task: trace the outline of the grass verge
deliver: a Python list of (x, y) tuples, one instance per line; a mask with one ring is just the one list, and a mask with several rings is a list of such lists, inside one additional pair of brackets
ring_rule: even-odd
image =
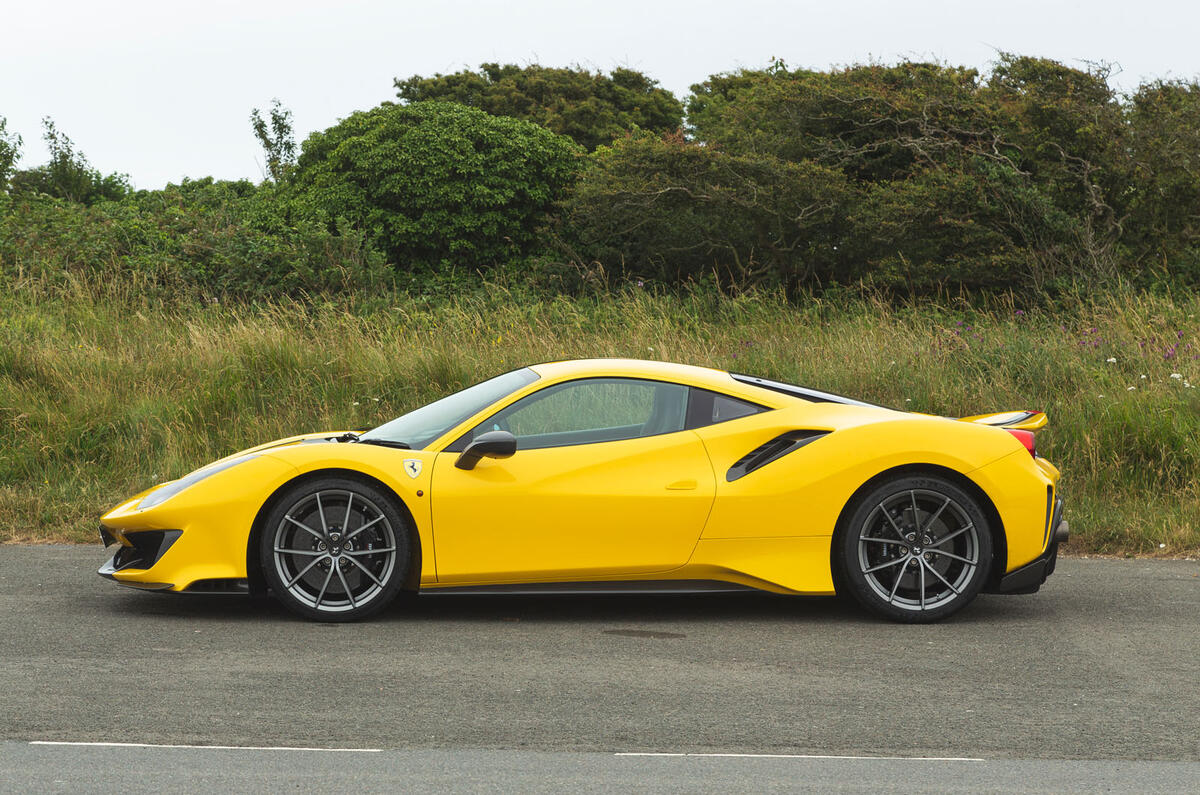
[(481, 378), (525, 364), (571, 357), (626, 356), (708, 365), (798, 382), (911, 410), (952, 415), (1037, 407), (1050, 414), (1050, 427), (1039, 436), (1039, 450), (1063, 469), (1073, 532), (1072, 553), (1192, 555), (1200, 551), (1200, 390), (1191, 385), (1200, 379), (1200, 300), (1131, 293), (1023, 311), (1001, 301), (984, 310), (969, 304), (895, 306), (863, 297), (790, 304), (775, 294), (730, 297), (701, 292), (680, 296), (653, 296), (636, 290), (604, 298), (518, 298), (499, 288), (457, 299), (379, 298), (367, 301), (234, 305), (158, 302), (79, 289), (69, 296), (10, 291), (0, 298), (0, 542), (91, 542), (98, 515), (128, 494), (251, 444), (299, 432), (373, 425)]

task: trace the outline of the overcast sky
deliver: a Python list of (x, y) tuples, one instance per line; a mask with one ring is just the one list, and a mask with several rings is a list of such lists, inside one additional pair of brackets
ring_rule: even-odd
[(607, 70), (620, 65), (642, 70), (682, 97), (690, 85), (715, 72), (763, 65), (774, 55), (794, 66), (824, 68), (872, 59), (888, 61), (909, 57), (986, 67), (1000, 50), (1051, 57), (1077, 65), (1086, 60), (1117, 62), (1123, 71), (1113, 81), (1123, 90), (1154, 77), (1191, 78), (1200, 73), (1200, 4), (1189, 0), (1141, 0), (958, 2), (930, 0), (783, 2), (744, 0), (676, 2), (669, 0), (508, 0), (504, 2), (345, 0), (184, 0), (6, 2), (0, 13), (0, 114), (24, 139), (24, 168), (45, 162), (39, 119), (48, 114), (99, 170), (129, 172), (136, 187), (155, 188), (185, 176), (262, 179), (261, 155), (246, 120), (251, 109), (277, 97), (294, 112), (298, 139), (355, 111), (394, 98), (393, 77), (459, 70), (487, 61), (587, 66)]

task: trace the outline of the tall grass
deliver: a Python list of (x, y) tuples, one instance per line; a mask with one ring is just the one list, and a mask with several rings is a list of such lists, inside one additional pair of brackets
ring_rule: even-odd
[(952, 415), (1038, 407), (1050, 413), (1050, 427), (1039, 435), (1039, 450), (1063, 469), (1075, 552), (1190, 554), (1200, 551), (1200, 398), (1199, 300), (1132, 293), (1077, 301), (1065, 308), (1020, 310), (1001, 300), (983, 310), (964, 301), (898, 306), (861, 296), (790, 303), (773, 294), (730, 297), (702, 291), (680, 296), (654, 296), (636, 290), (601, 298), (534, 298), (495, 287), (458, 299), (414, 299), (398, 296), (356, 301), (232, 305), (155, 301), (77, 286), (71, 294), (17, 290), (0, 297), (0, 541), (92, 541), (97, 515), (128, 494), (251, 444), (298, 432), (370, 426), (487, 376), (528, 363), (574, 357), (627, 356), (707, 365), (797, 382), (906, 409)]

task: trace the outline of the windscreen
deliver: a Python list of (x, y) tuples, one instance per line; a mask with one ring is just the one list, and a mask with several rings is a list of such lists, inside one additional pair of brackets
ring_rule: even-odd
[(536, 380), (539, 376), (528, 367), (500, 375), (455, 393), (403, 415), (361, 435), (362, 440), (379, 439), (405, 443), (413, 449), (422, 449), (452, 428), (501, 399)]

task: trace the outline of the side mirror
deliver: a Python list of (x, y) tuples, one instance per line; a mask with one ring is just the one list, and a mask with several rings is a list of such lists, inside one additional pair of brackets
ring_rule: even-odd
[(471, 441), (461, 453), (455, 463), (456, 467), (465, 470), (474, 469), (477, 463), (484, 457), (501, 459), (513, 456), (517, 449), (516, 439), (510, 431), (496, 430), (482, 434)]

